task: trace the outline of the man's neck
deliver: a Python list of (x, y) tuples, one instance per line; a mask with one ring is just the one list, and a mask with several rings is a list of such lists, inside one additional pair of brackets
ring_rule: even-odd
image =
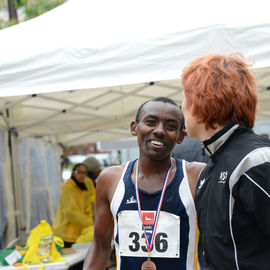
[(138, 174), (138, 182), (139, 188), (144, 190), (145, 191), (150, 193), (155, 192), (162, 189), (163, 184), (169, 169), (171, 165), (172, 166), (172, 173), (170, 174), (169, 181), (170, 182), (175, 172), (175, 169), (174, 162), (171, 163), (171, 158), (169, 157), (165, 159), (160, 161), (155, 160), (151, 160), (140, 158), (139, 157), (138, 163), (139, 161)]
[(170, 156), (165, 159), (161, 160), (153, 160), (146, 158), (139, 157), (138, 161), (139, 163), (139, 170), (145, 174), (151, 174), (156, 173), (154, 174), (165, 172), (168, 170), (171, 165), (171, 158)]

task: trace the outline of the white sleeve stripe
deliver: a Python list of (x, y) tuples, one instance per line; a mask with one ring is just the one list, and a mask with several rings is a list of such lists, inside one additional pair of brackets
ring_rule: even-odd
[(254, 184), (261, 190), (270, 198), (270, 194), (266, 191), (257, 183), (250, 177), (245, 173), (242, 175), (244, 175)]
[(230, 193), (229, 204), (229, 211), (230, 229), (234, 250), (236, 269), (239, 270), (238, 259), (237, 249), (234, 236), (232, 225), (232, 216), (234, 205), (234, 199), (232, 195), (232, 191), (234, 186), (242, 175), (246, 172), (251, 168), (264, 163), (270, 160), (270, 147), (261, 147), (263, 148), (258, 148), (249, 153), (237, 166), (233, 172), (230, 177), (229, 184)]
[(123, 180), (124, 176), (130, 162), (129, 160), (126, 164), (120, 179), (114, 192), (110, 205), (110, 209), (114, 218), (116, 218), (117, 212), (120, 205), (124, 196), (125, 188), (125, 186)]

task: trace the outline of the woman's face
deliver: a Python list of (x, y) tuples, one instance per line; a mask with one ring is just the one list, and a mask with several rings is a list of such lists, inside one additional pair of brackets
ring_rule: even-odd
[(192, 106), (190, 106), (187, 102), (185, 94), (185, 92), (184, 91), (184, 96), (182, 104), (182, 111), (184, 115), (185, 120), (185, 124), (187, 131), (187, 132), (190, 137), (199, 138), (198, 135), (198, 131), (199, 131), (197, 118), (193, 115), (192, 110)]
[(87, 170), (85, 166), (83, 165), (78, 166), (76, 169), (75, 169), (73, 173), (73, 177), (75, 177), (77, 181), (83, 183), (87, 174)]

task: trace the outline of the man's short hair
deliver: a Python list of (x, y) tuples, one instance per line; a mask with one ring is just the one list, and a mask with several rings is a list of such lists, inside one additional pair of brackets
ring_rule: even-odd
[(150, 99), (146, 101), (141, 105), (140, 106), (137, 111), (135, 120), (138, 124), (140, 120), (140, 115), (143, 108), (145, 104), (149, 103), (150, 102), (159, 102), (168, 103), (175, 106), (179, 108), (181, 121), (180, 130), (181, 132), (184, 128), (184, 117), (182, 112), (181, 107), (180, 107), (171, 99), (167, 97), (157, 97)]
[(257, 96), (255, 76), (248, 68), (249, 66), (240, 54), (234, 54), (227, 56), (213, 54), (198, 58), (194, 60), (183, 70), (182, 79), (187, 106), (191, 106), (192, 111), (198, 118), (201, 123), (204, 123), (206, 128), (215, 128), (215, 124), (225, 124), (229, 121), (239, 124), (244, 124), (252, 129), (255, 120), (257, 105)]

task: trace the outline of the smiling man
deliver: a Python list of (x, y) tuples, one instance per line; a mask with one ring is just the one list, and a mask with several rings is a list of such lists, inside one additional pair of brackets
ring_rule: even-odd
[(145, 101), (138, 110), (135, 121), (131, 123), (131, 134), (137, 137), (140, 155), (138, 159), (119, 166), (114, 166), (102, 171), (97, 181), (96, 198), (97, 211), (96, 213), (94, 241), (85, 261), (84, 269), (99, 270), (104, 269), (111, 250), (111, 240), (114, 232), (114, 241), (116, 248), (118, 270), (157, 269), (161, 270), (186, 269), (196, 269), (197, 265), (196, 254), (197, 245), (196, 240), (196, 217), (193, 197), (199, 173), (204, 166), (204, 163), (189, 163), (182, 160), (171, 159), (171, 152), (176, 144), (181, 142), (184, 134), (183, 129), (183, 115), (176, 103), (170, 99), (162, 97)]

